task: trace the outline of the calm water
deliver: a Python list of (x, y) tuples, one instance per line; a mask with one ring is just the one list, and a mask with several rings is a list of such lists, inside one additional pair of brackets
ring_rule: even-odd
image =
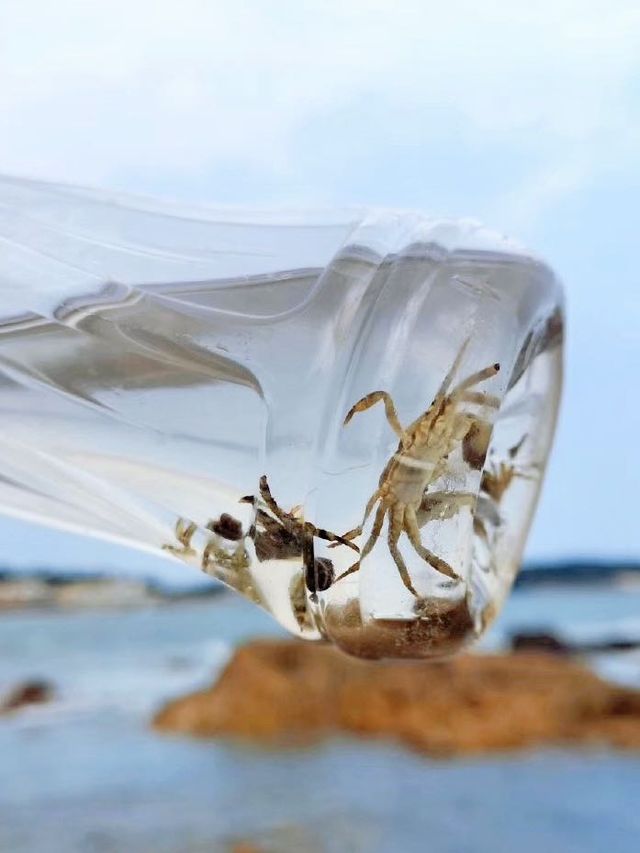
[[(120, 613), (14, 614), (0, 618), (0, 689), (32, 675), (53, 680), (58, 691), (55, 703), (0, 720), (0, 851), (224, 851), (235, 836), (265, 839), (277, 851), (456, 851), (564, 851), (637, 851), (640, 837), (640, 759), (611, 753), (541, 752), (487, 760), (436, 762), (388, 746), (340, 741), (309, 751), (274, 753), (154, 734), (148, 727), (149, 716), (165, 699), (210, 681), (238, 641), (257, 634), (279, 633), (270, 619), (238, 598), (224, 597), (213, 601)], [(554, 590), (518, 592), (487, 645), (496, 645), (512, 626), (555, 626), (574, 638), (640, 633), (640, 590)], [(635, 652), (597, 658), (594, 664), (614, 678), (640, 686), (640, 659)]]

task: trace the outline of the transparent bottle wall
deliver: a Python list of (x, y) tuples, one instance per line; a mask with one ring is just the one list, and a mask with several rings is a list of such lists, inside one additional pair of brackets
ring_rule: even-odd
[(197, 566), (265, 608), (293, 633), (312, 639), (325, 638), (359, 656), (435, 656), (451, 653), (481, 634), (498, 613), (517, 572), (552, 439), (561, 385), (562, 315), (560, 286), (549, 268), (514, 244), (470, 222), (429, 220), (412, 213), (353, 211), (292, 217), (186, 208), (104, 193), (5, 179), (0, 182), (0, 408), (0, 504), (4, 512), (125, 543)]

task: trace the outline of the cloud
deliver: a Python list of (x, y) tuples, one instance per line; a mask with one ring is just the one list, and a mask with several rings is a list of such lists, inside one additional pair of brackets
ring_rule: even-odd
[[(125, 175), (171, 172), (199, 176), (227, 165), (284, 181), (305, 157), (298, 147), (301, 131), (322, 116), (325, 131), (344, 141), (333, 157), (350, 158), (358, 147), (389, 145), (390, 125), (395, 139), (410, 139), (417, 134), (426, 150), (455, 132), (469, 144), (507, 143), (539, 160), (544, 173), (541, 190), (535, 170), (526, 179), (533, 187), (532, 211), (567, 185), (598, 166), (600, 152), (618, 150), (627, 134), (640, 126), (633, 84), (640, 69), (640, 10), (634, 0), (614, 3), (544, 0), (530, 7), (452, 0), (445, 4), (411, 0), (326, 0), (322, 2), (240, 0), (147, 0), (86, 3), (81, 0), (4, 0), (0, 12), (0, 170), (80, 182), (108, 184)], [(377, 118), (373, 133), (361, 123), (361, 105), (367, 103)], [(574, 154), (587, 144), (592, 154), (581, 168), (570, 164)], [(309, 179), (304, 192), (326, 197), (326, 188)]]
[[(569, 376), (557, 452), (533, 544), (536, 552), (634, 553), (640, 545), (631, 513), (636, 498), (632, 464), (612, 473), (613, 452), (639, 431), (640, 411), (629, 392), (637, 383), (637, 320), (640, 316), (635, 260), (640, 180), (640, 6), (636, 0), (542, 0), (529, 4), (490, 0), (239, 0), (2, 0), (0, 7), (0, 172), (195, 197), (209, 201), (312, 204), (377, 203), (475, 215), (528, 239), (562, 269), (569, 293)], [(593, 496), (613, 482), (615, 510), (598, 516)], [(592, 396), (606, 387), (609, 400), (630, 400), (621, 418)]]

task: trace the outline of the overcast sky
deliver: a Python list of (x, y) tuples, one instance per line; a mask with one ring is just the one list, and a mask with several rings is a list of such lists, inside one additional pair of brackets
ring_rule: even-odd
[[(640, 217), (640, 6), (637, 0), (541, 0), (537, 2), (393, 0), (126, 0), (0, 0), (0, 171), (209, 202), (297, 206), (370, 204), (417, 208), (428, 213), (473, 216), (520, 239), (545, 256), (564, 279), (568, 296), (569, 331), (567, 385), (558, 439), (529, 551), (531, 557), (591, 555), (640, 557), (639, 488), (640, 287), (637, 258)], [(125, 552), (31, 532), (19, 552), (14, 543), (21, 526), (3, 522), (1, 561), (39, 559), (55, 552), (60, 560), (129, 563)]]

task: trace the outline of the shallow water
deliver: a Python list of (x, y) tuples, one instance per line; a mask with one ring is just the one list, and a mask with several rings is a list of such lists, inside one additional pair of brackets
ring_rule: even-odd
[[(239, 599), (223, 595), (217, 600), (118, 613), (13, 614), (0, 618), (0, 688), (32, 675), (52, 679), (58, 691), (56, 702), (0, 720), (0, 851), (227, 851), (230, 838), (266, 838), (277, 851), (487, 851), (581, 851), (636, 851), (640, 830), (637, 797), (640, 786), (640, 759), (615, 753), (539, 752), (478, 760), (432, 761), (389, 745), (337, 741), (313, 750), (272, 752), (156, 734), (148, 728), (148, 718), (164, 700), (211, 680), (236, 643), (250, 636), (280, 633), (269, 617)], [(640, 591), (590, 588), (517, 591), (492, 638), (494, 645), (511, 626), (561, 626), (568, 636), (599, 636), (638, 628)], [(622, 680), (640, 684), (640, 664), (632, 652), (601, 657), (599, 665), (617, 668)]]

